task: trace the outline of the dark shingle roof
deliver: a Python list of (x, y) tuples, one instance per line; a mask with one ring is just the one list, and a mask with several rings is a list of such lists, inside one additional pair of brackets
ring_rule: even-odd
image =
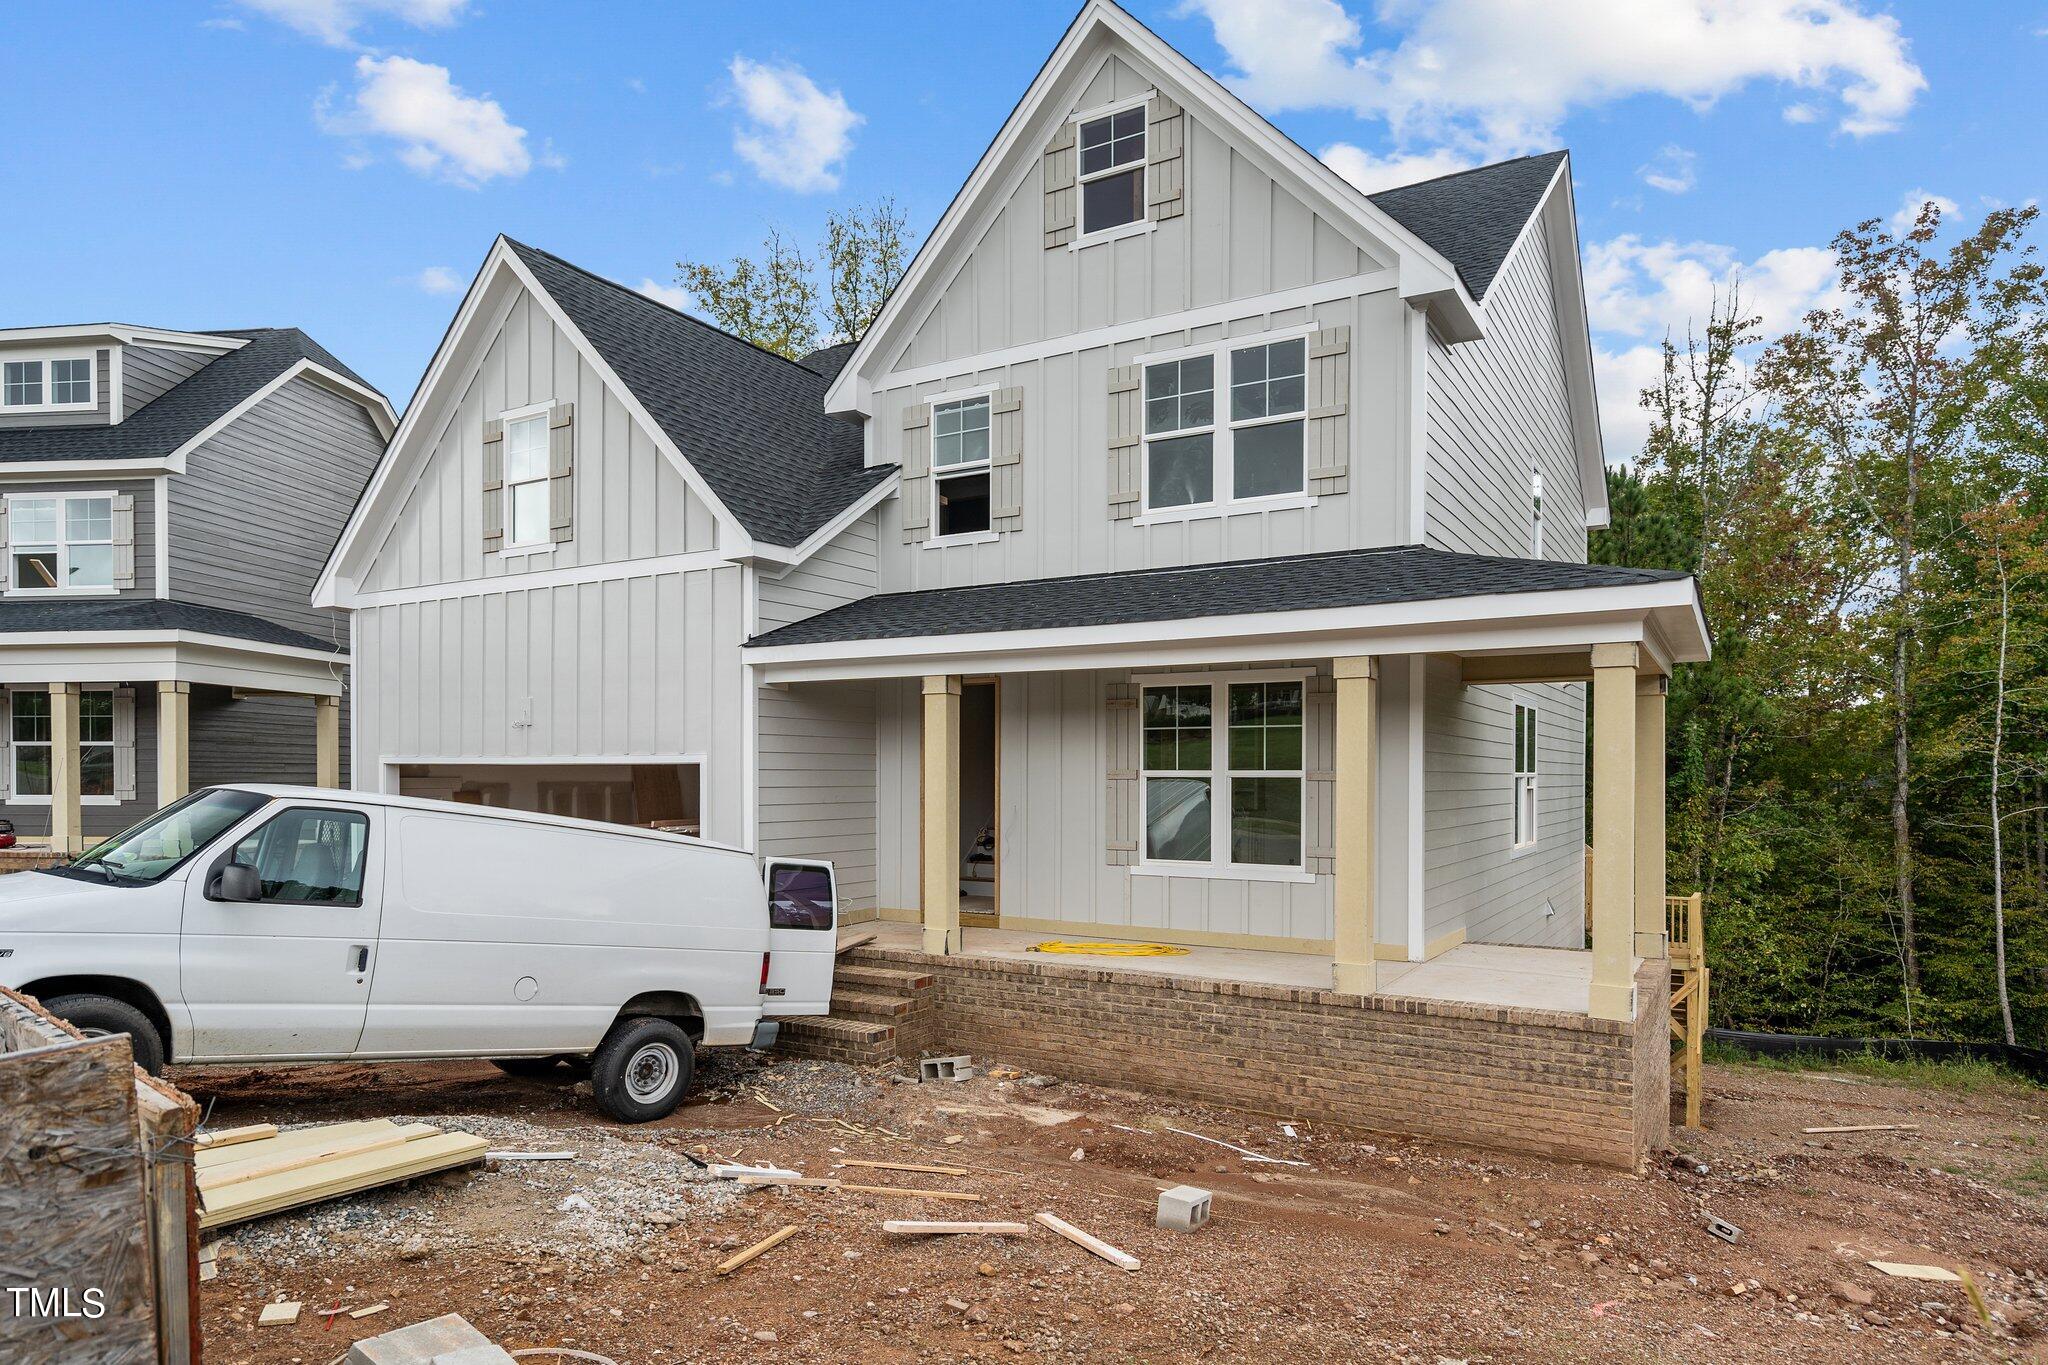
[(103, 460), (164, 458), (297, 362), (309, 359), (361, 384), (361, 380), (298, 328), (213, 333), (248, 339), (246, 345), (218, 357), (120, 423), (112, 425), (25, 427), (0, 430), (0, 462), (39, 460)]
[(1488, 595), (1639, 585), (1687, 578), (1679, 572), (1470, 555), (1406, 546), (886, 594), (867, 597), (754, 638), (749, 647), (1137, 623), (1339, 607), (1367, 606)]
[(177, 630), (226, 636), (271, 644), (341, 653), (343, 645), (244, 613), (202, 605), (152, 598), (95, 599), (91, 600), (14, 598), (0, 601), (0, 644), (8, 633), (86, 631), (160, 631)]
[(1370, 200), (1452, 263), (1475, 302), (1481, 300), (1568, 153), (1557, 151), (1512, 160), (1370, 194)]
[(831, 344), (813, 351), (801, 357), (799, 363), (821, 375), (829, 382), (837, 377), (857, 347), (857, 342), (845, 341)]
[(860, 428), (825, 414), (823, 400), (829, 379), (818, 371), (763, 349), (547, 253), (507, 239), (524, 263), (748, 532), (770, 545), (795, 546), (893, 473), (893, 467), (865, 468)]

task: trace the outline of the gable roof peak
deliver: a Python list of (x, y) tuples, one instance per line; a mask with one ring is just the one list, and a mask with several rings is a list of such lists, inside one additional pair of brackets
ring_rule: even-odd
[(1472, 298), (1483, 301), (1490, 285), (1528, 223), (1544, 203), (1551, 186), (1570, 159), (1567, 150), (1559, 150), (1497, 162), (1371, 193), (1367, 198), (1451, 262)]

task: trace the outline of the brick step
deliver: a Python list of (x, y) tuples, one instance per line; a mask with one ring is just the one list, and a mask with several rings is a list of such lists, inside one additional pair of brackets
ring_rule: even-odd
[(865, 1064), (891, 1061), (896, 1058), (896, 1029), (890, 1024), (831, 1016), (802, 1016), (782, 1019), (776, 1048), (778, 1052), (801, 1057)]
[(835, 988), (842, 986), (875, 993), (908, 995), (929, 988), (934, 980), (929, 973), (889, 967), (847, 963), (843, 958), (835, 973)]
[(835, 988), (830, 1000), (831, 1018), (889, 1023), (895, 1023), (910, 1015), (913, 1002), (904, 996), (846, 990)]

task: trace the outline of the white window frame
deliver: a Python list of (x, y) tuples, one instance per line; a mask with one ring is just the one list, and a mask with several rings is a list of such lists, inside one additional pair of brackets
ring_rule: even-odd
[[(1259, 512), (1315, 507), (1319, 499), (1309, 491), (1307, 443), (1306, 342), (1319, 328), (1311, 324), (1263, 333), (1225, 338), (1203, 344), (1138, 356), (1132, 363), (1139, 368), (1139, 410), (1141, 505), (1133, 524), (1140, 526)], [(1231, 351), (1266, 346), (1299, 339), (1304, 342), (1304, 390), (1302, 411), (1235, 422), (1229, 418)], [(1231, 495), (1235, 482), (1235, 431), (1297, 420), (1303, 423), (1301, 491), (1239, 499)], [(1146, 430), (1147, 371), (1153, 366), (1205, 355), (1212, 357), (1212, 422), (1208, 428), (1186, 428), (1154, 434)], [(1200, 434), (1212, 432), (1212, 496), (1208, 503), (1153, 507), (1150, 477), (1150, 447), (1153, 441)]]
[(1082, 158), (1081, 130), (1083, 126), (1137, 108), (1148, 107), (1156, 92), (1148, 90), (1142, 94), (1090, 108), (1073, 114), (1075, 168), (1074, 237), (1068, 244), (1069, 251), (1151, 231), (1158, 225), (1151, 218), (1149, 199), (1150, 126), (1148, 117), (1142, 133), (1143, 149), (1138, 160), (1140, 213), (1137, 219), (1090, 232), (1086, 230), (1085, 185), (1093, 181), (1124, 173), (1131, 168), (1132, 162), (1119, 163), (1103, 170), (1084, 175), (1081, 170)]
[[(1266, 669), (1135, 676), (1132, 681), (1138, 687), (1138, 845), (1139, 861), (1129, 869), (1135, 875), (1197, 877), (1224, 880), (1312, 883), (1317, 879), (1307, 868), (1308, 797), (1311, 709), (1308, 700), (1309, 669)], [(1303, 766), (1294, 770), (1232, 770), (1228, 750), (1228, 687), (1236, 683), (1298, 682), (1303, 688)], [(1293, 864), (1241, 864), (1230, 861), (1231, 783), (1239, 778), (1297, 778), (1301, 784), (1301, 825), (1296, 857)], [(1204, 686), (1210, 687), (1211, 737), (1210, 767), (1205, 774), (1191, 769), (1151, 769), (1144, 764), (1144, 694), (1147, 689)], [(1206, 775), (1210, 783), (1211, 861), (1199, 862), (1153, 859), (1148, 852), (1150, 777), (1162, 777)]]
[[(993, 397), (999, 386), (986, 386), (935, 395), (926, 400), (929, 444), (928, 467), (928, 535), (924, 544), (928, 548), (991, 542), (1000, 538), (993, 526), (994, 507), (993, 498)], [(990, 455), (982, 460), (942, 467), (938, 464), (938, 444), (937, 418), (940, 407), (977, 402), (987, 402), (990, 413)], [(944, 535), (940, 533), (940, 485), (944, 479), (972, 473), (987, 473), (990, 483), (990, 526), (980, 531)]]
[[(71, 545), (114, 545), (114, 510), (111, 503), (120, 495), (112, 489), (81, 490), (21, 491), (0, 496), (0, 516), (6, 517), (7, 597), (97, 597), (118, 596), (121, 590), (114, 585), (111, 548), (109, 582), (106, 586), (64, 587), (70, 568)], [(12, 520), (13, 506), (17, 501), (50, 500), (57, 504), (55, 545), (59, 585), (52, 587), (30, 587), (22, 585), (14, 558), (23, 545), (40, 545), (45, 542), (22, 542), (15, 537)], [(73, 500), (106, 499), (109, 503), (109, 537), (107, 541), (85, 540), (74, 542), (68, 538), (68, 503)]]
[[(555, 547), (551, 537), (551, 527), (545, 529), (542, 539), (531, 541), (514, 541), (513, 534), (516, 518), (515, 487), (539, 482), (546, 498), (551, 466), (551, 431), (549, 424), (554, 402), (542, 402), (501, 412), (503, 483), (503, 537), (498, 554), (503, 555), (525, 555), (552, 551)], [(512, 428), (514, 424), (535, 419), (541, 421), (543, 436), (543, 473), (537, 478), (521, 479), (516, 486), (510, 470)]]
[[(53, 805), (54, 795), (23, 795), (20, 790), (19, 753), (23, 748), (50, 749), (55, 741), (17, 741), (14, 730), (16, 707), (23, 695), (49, 696), (47, 687), (22, 686), (7, 688), (9, 701), (5, 739), (5, 752), (8, 804), (36, 807)], [(118, 722), (115, 718), (119, 705), (118, 688), (110, 687), (81, 687), (80, 698), (89, 693), (103, 693), (109, 698), (109, 718), (110, 738), (103, 742), (80, 742), (80, 769), (82, 774), (84, 749), (102, 747), (108, 749), (116, 778), (116, 792), (108, 795), (81, 795), (80, 800), (82, 806), (113, 806), (121, 804), (119, 792)], [(83, 718), (81, 713), (81, 736), (83, 728)]]
[[(1537, 847), (1540, 834), (1540, 796), (1538, 747), (1540, 732), (1538, 707), (1518, 700), (1512, 708), (1513, 734), (1510, 752), (1513, 769), (1512, 796), (1511, 847), (1519, 853)], [(1527, 743), (1523, 742), (1523, 716), (1527, 717)]]
[[(89, 411), (97, 408), (99, 399), (96, 352), (92, 350), (66, 350), (0, 351), (0, 415), (19, 415)], [(53, 400), (52, 364), (63, 360), (85, 360), (87, 370), (87, 396), (85, 400), (59, 403)], [(42, 401), (35, 403), (13, 403), (8, 401), (5, 383), (5, 365), (27, 362), (40, 366)]]

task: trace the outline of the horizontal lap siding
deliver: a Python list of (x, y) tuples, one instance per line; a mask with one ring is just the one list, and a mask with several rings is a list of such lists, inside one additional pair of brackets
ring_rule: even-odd
[(170, 389), (195, 374), (215, 357), (208, 354), (137, 345), (125, 347), (122, 356), (122, 395), (124, 420)]
[[(189, 775), (192, 788), (229, 783), (262, 783), (314, 785), (317, 775), (315, 702), (310, 697), (280, 696), (233, 698), (227, 689), (194, 688), (191, 713)], [(350, 746), (351, 706), (345, 700), (341, 718), (342, 786), (351, 786)], [(139, 795), (154, 797), (153, 776), (150, 788), (137, 790)]]

